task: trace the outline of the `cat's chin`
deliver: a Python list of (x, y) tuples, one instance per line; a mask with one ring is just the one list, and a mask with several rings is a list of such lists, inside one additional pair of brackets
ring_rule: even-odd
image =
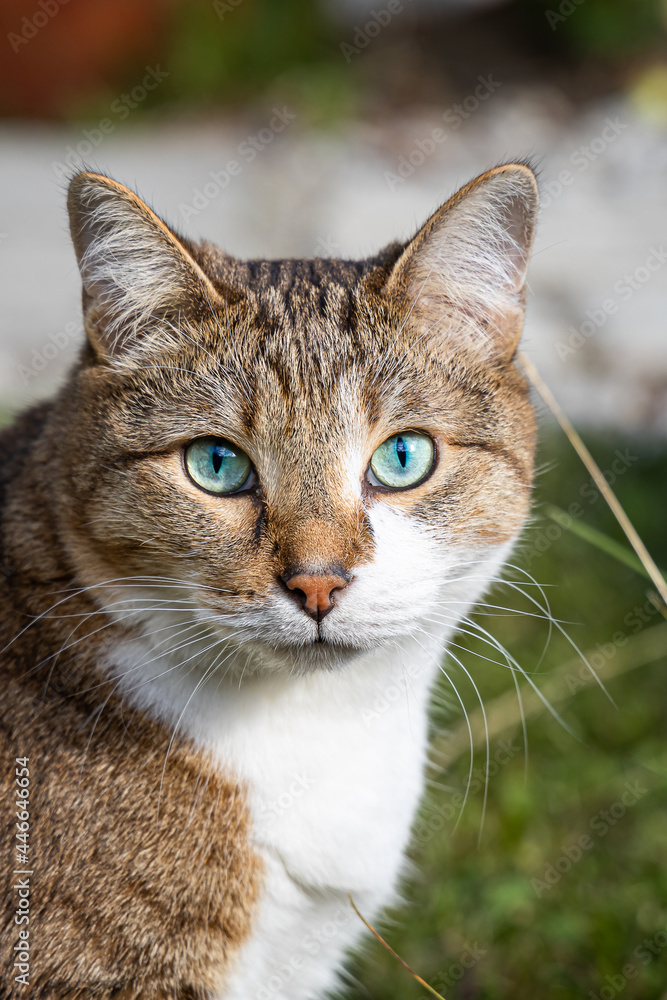
[(254, 651), (255, 670), (259, 673), (287, 672), (291, 675), (307, 674), (319, 671), (332, 671), (343, 670), (364, 654), (369, 652), (368, 648), (361, 648), (356, 646), (335, 644), (325, 641), (319, 641), (304, 645), (265, 646), (261, 650), (258, 643)]

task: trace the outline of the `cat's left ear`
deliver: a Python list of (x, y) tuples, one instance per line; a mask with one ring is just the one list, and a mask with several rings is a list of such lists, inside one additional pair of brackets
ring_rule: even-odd
[(98, 355), (119, 357), (132, 352), (132, 347), (147, 346), (156, 328), (156, 319), (177, 317), (219, 299), (215, 288), (176, 234), (131, 190), (104, 175), (82, 172), (75, 176), (70, 185), (68, 199), (71, 234), (82, 278), (84, 319), (88, 336)]
[(406, 247), (394, 266), (385, 288), (387, 293), (398, 295), (410, 315), (405, 319), (419, 336), (472, 348), (502, 358), (510, 358), (518, 345), (524, 320), (526, 268), (535, 230), (538, 202), (537, 185), (533, 171), (525, 164), (509, 164), (492, 169), (469, 183), (433, 214)]

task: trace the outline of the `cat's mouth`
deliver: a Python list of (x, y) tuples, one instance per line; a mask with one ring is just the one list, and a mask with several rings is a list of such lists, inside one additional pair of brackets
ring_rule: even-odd
[(345, 666), (361, 656), (392, 643), (394, 637), (390, 629), (384, 630), (379, 622), (375, 622), (375, 628), (362, 630), (346, 622), (335, 623), (332, 616), (317, 623), (297, 620), (293, 622), (291, 628), (281, 628), (281, 621), (265, 616), (263, 621), (244, 622), (240, 628), (228, 625), (222, 630), (228, 642), (239, 650), (245, 650), (245, 657), (250, 653), (248, 668), (271, 671), (276, 668), (280, 669), (286, 666), (297, 673), (314, 669), (337, 669)]

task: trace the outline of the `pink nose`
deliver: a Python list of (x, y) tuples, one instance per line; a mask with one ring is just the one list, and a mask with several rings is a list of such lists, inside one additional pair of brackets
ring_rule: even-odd
[(298, 573), (285, 579), (285, 584), (288, 588), (300, 602), (303, 610), (317, 621), (321, 619), (333, 609), (333, 595), (335, 591), (346, 588), (350, 581), (343, 576), (337, 573), (309, 574), (305, 573)]

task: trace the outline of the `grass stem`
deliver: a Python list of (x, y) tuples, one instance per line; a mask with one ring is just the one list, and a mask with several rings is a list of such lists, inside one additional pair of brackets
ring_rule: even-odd
[(432, 995), (440, 1000), (446, 1000), (438, 993), (409, 966), (391, 947), (381, 936), (370, 923), (366, 920), (357, 907), (354, 901), (352, 894), (350, 892), (349, 899), (352, 907), (356, 914), (375, 937), (392, 955), (410, 974), (416, 981)]
[(640, 560), (661, 597), (662, 601), (667, 605), (667, 583), (659, 569), (605, 478), (590, 452), (531, 361), (520, 351), (519, 359), (524, 371), (547, 406), (555, 417), (596, 484)]

